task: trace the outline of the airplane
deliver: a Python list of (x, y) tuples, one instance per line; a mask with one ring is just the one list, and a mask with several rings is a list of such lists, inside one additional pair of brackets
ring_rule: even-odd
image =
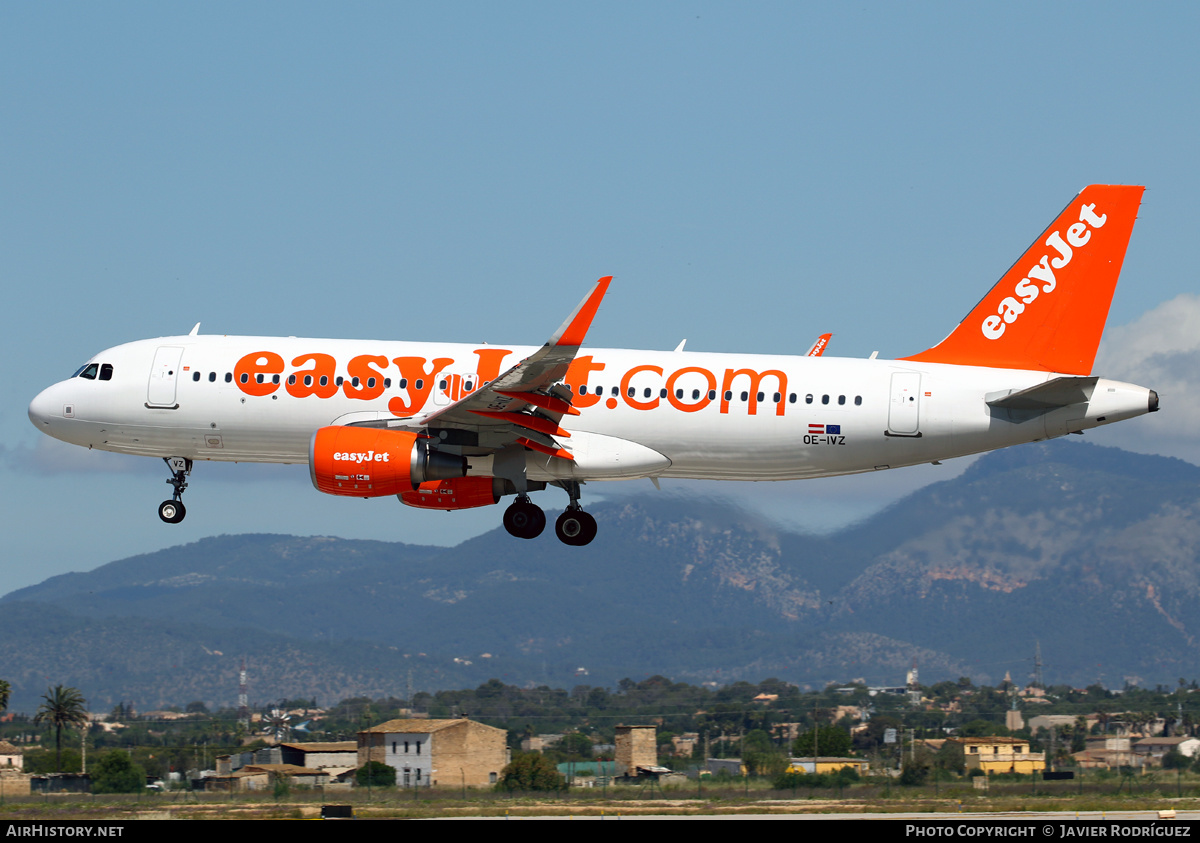
[(198, 324), (188, 335), (136, 341), (99, 352), (67, 379), (40, 392), (27, 411), (35, 427), (52, 437), (84, 447), (161, 458), (168, 464), (173, 495), (158, 506), (161, 520), (178, 524), (186, 515), (182, 496), (196, 460), (308, 464), (313, 485), (324, 494), (357, 497), (391, 496), (419, 509), (454, 510), (490, 505), (515, 494), (502, 519), (510, 535), (529, 540), (542, 533), (547, 517), (529, 496), (553, 484), (568, 493), (568, 504), (554, 528), (565, 545), (586, 546), (597, 534), (596, 520), (581, 507), (580, 485), (590, 481), (670, 478), (788, 480), (870, 472), (943, 460), (1083, 431), (1159, 410), (1156, 391), (1090, 374), (1144, 189), (1137, 186), (1091, 185), (1080, 192), (943, 341), (920, 353), (894, 360), (823, 357), (826, 336), (805, 357), (689, 352), (583, 348), (586, 335), (612, 279), (604, 276), (542, 347), (529, 346), (201, 335)]

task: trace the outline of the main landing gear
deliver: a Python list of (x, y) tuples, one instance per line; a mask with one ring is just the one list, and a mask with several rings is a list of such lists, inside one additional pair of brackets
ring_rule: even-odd
[[(560, 541), (570, 546), (582, 546), (591, 542), (597, 534), (597, 525), (595, 519), (583, 510), (579, 502), (579, 483), (572, 481), (564, 481), (560, 484), (571, 498), (568, 507), (558, 518), (555, 525), (555, 532)], [(526, 539), (535, 538), (543, 532), (546, 524), (545, 513), (529, 499), (528, 495), (521, 494), (513, 504), (505, 511), (503, 521), (506, 530), (515, 537)]]
[(504, 527), (514, 537), (529, 539), (535, 538), (543, 532), (546, 524), (546, 518), (544, 512), (529, 499), (528, 495), (523, 494), (518, 496), (516, 501), (506, 509), (503, 518)]
[(193, 464), (191, 459), (179, 457), (163, 458), (172, 473), (172, 478), (166, 481), (174, 490), (172, 499), (164, 501), (158, 506), (158, 514), (162, 521), (173, 524), (180, 523), (186, 515), (186, 509), (182, 501), (182, 493), (187, 487), (187, 477), (191, 472)]

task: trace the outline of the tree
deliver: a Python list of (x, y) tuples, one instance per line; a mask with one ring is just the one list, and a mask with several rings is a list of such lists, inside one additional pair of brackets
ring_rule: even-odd
[(742, 742), (742, 759), (749, 775), (756, 775), (777, 777), (787, 769), (788, 759), (785, 753), (771, 741), (770, 737), (765, 731), (756, 729), (747, 733)]
[(5, 680), (0, 680), (0, 712), (7, 710), (11, 694), (11, 687), (9, 682)]
[(35, 724), (49, 723), (55, 730), (56, 752), (56, 770), (61, 772), (61, 734), (64, 727), (71, 726), (83, 727), (87, 722), (86, 701), (78, 689), (65, 687), (60, 684), (47, 690), (34, 718)]
[(922, 760), (912, 761), (907, 759), (903, 765), (901, 776), (899, 778), (899, 784), (906, 786), (918, 786), (924, 784), (929, 774), (930, 768), (928, 764)]
[(1173, 747), (1163, 756), (1162, 765), (1163, 769), (1172, 769), (1185, 770), (1192, 764), (1192, 759), (1182, 754), (1177, 748)]
[(965, 771), (965, 755), (962, 743), (947, 740), (934, 756), (934, 766), (938, 769), (961, 774)]
[(567, 760), (587, 760), (593, 758), (593, 744), (591, 739), (577, 731), (565, 734), (557, 743), (555, 749)]
[[(837, 726), (821, 726), (816, 737), (816, 752), (822, 757), (843, 757), (848, 756), (852, 748), (852, 742), (849, 732)], [(814, 753), (814, 734), (811, 730), (800, 734), (793, 745), (793, 755), (800, 757), (812, 757)]]
[(382, 762), (372, 760), (357, 770), (356, 780), (359, 787), (394, 787), (396, 783), (396, 772), (395, 768)]
[(549, 759), (537, 753), (520, 753), (502, 770), (500, 780), (497, 784), (497, 789), (512, 791), (555, 791), (564, 789), (566, 785), (565, 780)]
[(101, 755), (91, 772), (92, 793), (138, 793), (145, 787), (146, 775), (144, 768), (133, 762), (128, 753), (121, 750), (111, 750)]

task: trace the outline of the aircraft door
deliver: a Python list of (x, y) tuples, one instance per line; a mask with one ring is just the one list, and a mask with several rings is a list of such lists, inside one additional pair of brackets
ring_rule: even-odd
[(921, 435), (919, 429), (920, 395), (920, 373), (912, 372), (896, 372), (892, 374), (889, 408), (888, 435), (916, 437)]
[(176, 387), (178, 379), (179, 366), (184, 348), (167, 346), (156, 349), (148, 385), (147, 406), (161, 408), (177, 408), (176, 397)]

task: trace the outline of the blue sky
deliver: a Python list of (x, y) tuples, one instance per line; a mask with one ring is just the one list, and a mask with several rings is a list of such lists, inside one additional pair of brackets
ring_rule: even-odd
[[(588, 341), (597, 346), (672, 348), (685, 336), (690, 350), (803, 353), (820, 332), (834, 331), (830, 355), (893, 357), (938, 342), (1080, 188), (1095, 181), (1149, 186), (1110, 317), (1103, 357), (1124, 377), (1161, 390), (1165, 412), (1122, 425), (1092, 440), (1196, 459), (1200, 403), (1172, 416), (1200, 356), (1195, 254), (1200, 9), (1193, 4), (479, 3), (72, 3), (0, 5), (0, 278), (3, 282), (0, 485), (6, 551), (0, 593), (58, 574), (208, 535), (248, 531), (312, 533), (448, 544), (497, 525), (500, 508), (453, 514), (410, 512), (393, 501), (342, 501), (317, 494), (302, 467), (199, 466), (187, 495), (188, 521), (162, 526), (154, 509), (169, 490), (158, 461), (85, 454), (38, 436), (25, 415), (29, 399), (100, 349), (132, 339), (187, 332), (196, 321), (213, 333), (541, 343), (601, 274), (616, 277)], [(810, 528), (839, 524), (958, 468), (951, 466), (794, 484), (678, 484), (688, 493), (721, 494)], [(651, 491), (640, 482), (588, 488), (590, 495)], [(566, 496), (549, 491), (540, 502), (557, 510)]]

